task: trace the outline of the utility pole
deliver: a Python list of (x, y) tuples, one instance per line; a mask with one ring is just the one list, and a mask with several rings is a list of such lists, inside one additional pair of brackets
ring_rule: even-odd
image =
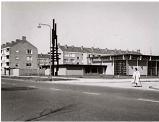
[(51, 68), (52, 73), (51, 71), (53, 77), (54, 76), (58, 76), (59, 64), (59, 55), (58, 50), (57, 35), (57, 26), (54, 19), (53, 20), (52, 36), (52, 42), (51, 53), (52, 57), (51, 55), (52, 63), (52, 68), (51, 66), (52, 70)]

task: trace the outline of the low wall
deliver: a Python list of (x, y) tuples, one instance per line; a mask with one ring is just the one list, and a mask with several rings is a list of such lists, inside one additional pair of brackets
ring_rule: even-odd
[(25, 76), (38, 75), (38, 73), (37, 69), (19, 69), (19, 76)]

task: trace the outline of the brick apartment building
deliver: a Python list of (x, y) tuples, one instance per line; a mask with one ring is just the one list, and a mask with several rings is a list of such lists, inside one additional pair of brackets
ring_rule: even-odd
[(4, 75), (15, 75), (13, 76), (20, 75), (36, 75), (37, 73), (38, 66), (37, 65), (37, 59), (38, 51), (36, 47), (31, 44), (31, 43), (27, 41), (25, 36), (23, 36), (22, 39), (16, 39), (16, 41), (8, 42), (5, 44), (1, 45), (1, 74)]

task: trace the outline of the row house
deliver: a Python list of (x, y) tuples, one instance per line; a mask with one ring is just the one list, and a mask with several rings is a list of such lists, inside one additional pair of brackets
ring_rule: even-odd
[(37, 62), (38, 51), (36, 47), (29, 42), (27, 41), (25, 36), (23, 36), (22, 39), (16, 39), (16, 41), (8, 42), (5, 44), (1, 45), (1, 74), (4, 75), (12, 75), (16, 76), (23, 75), (36, 75), (38, 67)]

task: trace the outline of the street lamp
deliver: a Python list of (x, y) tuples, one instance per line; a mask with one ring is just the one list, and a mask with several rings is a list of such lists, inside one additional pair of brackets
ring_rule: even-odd
[(36, 27), (41, 28), (43, 26), (45, 26), (49, 27), (50, 31), (50, 73), (51, 79), (52, 81), (51, 68), (51, 48), (52, 36), (52, 32), (51, 25), (47, 24), (39, 23), (40, 24)]

